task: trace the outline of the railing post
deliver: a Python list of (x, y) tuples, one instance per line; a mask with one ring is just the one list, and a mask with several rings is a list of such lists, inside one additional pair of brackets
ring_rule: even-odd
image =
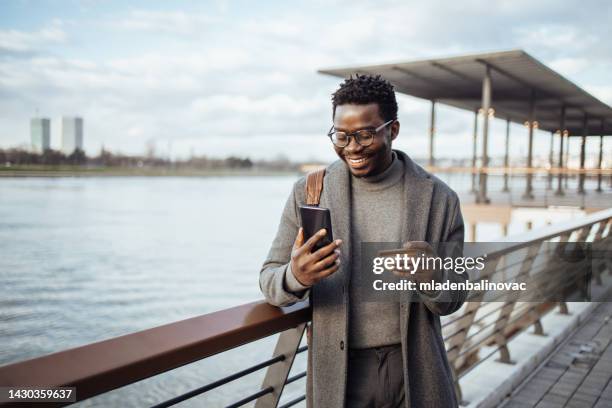
[(515, 361), (511, 360), (510, 352), (507, 346), (507, 340), (505, 336), (497, 333), (495, 340), (499, 347), (500, 358), (496, 361), (503, 363), (512, 365), (515, 364)]
[(603, 234), (606, 229), (606, 228), (610, 222), (610, 219), (609, 219), (605, 221), (602, 221), (599, 223), (600, 225), (594, 237), (594, 240), (592, 241), (598, 241), (602, 239), (603, 238)]
[[(516, 363), (512, 360), (507, 345), (508, 340), (503, 329), (507, 326), (517, 301), (517, 295), (513, 293), (507, 295), (508, 299), (501, 308), (499, 316), (494, 326), (495, 340), (499, 348), (500, 354), (499, 362), (510, 364)], [(542, 241), (538, 241), (538, 242), (530, 246), (524, 259), (521, 264), (517, 278), (517, 282), (523, 281), (523, 277), (528, 276), (534, 261), (538, 254), (542, 245)]]
[[(560, 301), (559, 304), (559, 313), (563, 315), (570, 315), (570, 313), (566, 302), (564, 301)], [(560, 243), (567, 242), (571, 236), (571, 232), (560, 235), (560, 239), (559, 241)]]
[(459, 378), (456, 371), (454, 364), (450, 364), (451, 368), (451, 372), (453, 381), (453, 385), (455, 390), (456, 397), (459, 402), (459, 405), (467, 405), (468, 403), (469, 402), (463, 400), (463, 395), (460, 383), (459, 382)]
[[(579, 229), (578, 232), (575, 242), (578, 243), (586, 241), (589, 235), (592, 228), (595, 224), (590, 224)], [(590, 300), (590, 297), (588, 293), (588, 284), (590, 283), (585, 283), (581, 285), (581, 296), (584, 298), (582, 299), (586, 299)]]
[(535, 311), (536, 307), (531, 307), (528, 314), (534, 318), (534, 332), (533, 334), (541, 336), (546, 336), (541, 321), (541, 313), (536, 310)]
[(570, 315), (570, 313), (566, 302), (564, 301), (560, 301), (559, 304), (559, 314), (566, 315)]
[(576, 239), (576, 242), (583, 242), (587, 239), (593, 225), (593, 224), (586, 226), (581, 228)]
[[(605, 259), (604, 262), (593, 262), (593, 271), (595, 283), (599, 286), (603, 285), (602, 276), (601, 278), (602, 270), (602, 266), (605, 266)], [(597, 245), (599, 241), (601, 241), (605, 230), (609, 221), (603, 221), (599, 223), (599, 226), (594, 236), (592, 243), (593, 245)]]
[[(612, 239), (611, 237), (612, 229), (612, 218), (604, 222), (604, 230), (602, 233), (601, 240), (604, 241)], [(605, 258), (601, 261), (604, 270), (607, 270), (609, 275), (612, 275), (612, 262), (609, 258)], [(605, 237), (603, 236), (603, 232), (606, 232), (606, 227), (610, 227), (607, 229), (607, 233)]]
[(257, 408), (262, 408), (277, 407), (279, 402), (296, 354), (306, 326), (306, 322), (294, 328), (285, 331), (281, 333), (277, 342), (273, 355), (275, 357), (280, 355), (284, 355), (284, 360), (268, 367), (266, 374), (261, 387), (262, 390), (268, 387), (272, 387), (273, 391), (259, 398), (255, 406)]

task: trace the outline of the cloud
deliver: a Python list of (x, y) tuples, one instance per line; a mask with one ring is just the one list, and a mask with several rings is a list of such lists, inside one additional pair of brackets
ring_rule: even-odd
[(287, 21), (272, 21), (262, 24), (261, 21), (251, 20), (243, 24), (243, 29), (253, 35), (265, 35), (279, 38), (280, 39), (288, 39), (286, 38), (294, 39), (299, 36), (308, 34), (303, 31), (304, 27), (302, 25)]
[(261, 98), (254, 98), (242, 95), (225, 95), (221, 94), (206, 98), (198, 98), (192, 104), (194, 111), (200, 114), (209, 115), (223, 115), (227, 114), (240, 115), (261, 115), (272, 118), (277, 118), (283, 116), (296, 117), (309, 114), (315, 111), (316, 102), (311, 99), (298, 99), (285, 94), (275, 94)]
[(569, 76), (580, 72), (585, 69), (589, 65), (589, 61), (585, 58), (561, 58), (552, 61), (548, 64), (552, 69), (557, 71), (565, 76)]
[(533, 48), (544, 48), (550, 50), (565, 50), (570, 49), (574, 51), (589, 48), (598, 42), (597, 37), (581, 28), (575, 27), (569, 27), (565, 24), (548, 24), (536, 27), (531, 26), (519, 28), (515, 30), (517, 34), (517, 40), (519, 43), (526, 44)]
[(23, 31), (11, 29), (7, 30), (0, 30), (0, 53), (26, 53), (38, 50), (46, 46), (64, 43), (67, 39), (67, 35), (63, 28), (63, 23), (59, 20), (53, 20), (49, 25), (36, 31)]
[(193, 35), (199, 35), (217, 20), (206, 14), (200, 13), (189, 13), (182, 11), (161, 11), (139, 10), (133, 10), (125, 17), (111, 24), (115, 28), (131, 31), (138, 31), (171, 34), (186, 36)]

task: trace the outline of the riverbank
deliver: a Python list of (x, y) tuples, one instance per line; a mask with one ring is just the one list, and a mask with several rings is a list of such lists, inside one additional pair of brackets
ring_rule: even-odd
[(182, 168), (160, 167), (97, 167), (61, 166), (27, 165), (21, 166), (14, 165), (10, 167), (0, 167), (0, 177), (214, 177), (237, 176), (271, 176), (296, 175), (301, 174), (297, 171), (283, 170), (255, 169), (204, 169)]

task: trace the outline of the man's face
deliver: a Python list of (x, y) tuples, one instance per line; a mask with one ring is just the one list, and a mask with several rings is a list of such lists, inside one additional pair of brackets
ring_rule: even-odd
[[(397, 136), (399, 132), (399, 122), (395, 121), (378, 132), (369, 146), (365, 147), (358, 144), (354, 137), (350, 137), (350, 143), (342, 148), (334, 145), (334, 149), (339, 157), (346, 162), (351, 173), (357, 177), (367, 177), (381, 173), (389, 166), (392, 160), (392, 153), (391, 148), (392, 142)], [(352, 132), (363, 129), (375, 129), (386, 122), (379, 114), (378, 104), (373, 103), (364, 105), (346, 104), (337, 106), (334, 119), (334, 128), (339, 131)]]

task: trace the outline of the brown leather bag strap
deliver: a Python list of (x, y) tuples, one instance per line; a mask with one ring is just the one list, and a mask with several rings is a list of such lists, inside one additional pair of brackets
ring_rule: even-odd
[(318, 206), (320, 202), (321, 193), (323, 188), (323, 181), (325, 174), (325, 168), (309, 173), (307, 177), (306, 186), (306, 205)]

